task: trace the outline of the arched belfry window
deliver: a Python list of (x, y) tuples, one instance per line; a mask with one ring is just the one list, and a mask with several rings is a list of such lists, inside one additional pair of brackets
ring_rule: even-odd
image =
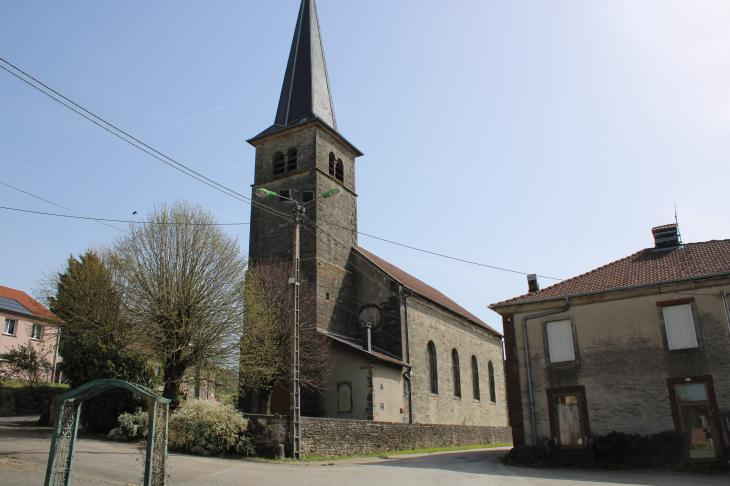
[(334, 153), (330, 152), (329, 157), (329, 175), (334, 177), (335, 175), (336, 165), (336, 161)]
[(338, 158), (335, 169), (335, 178), (341, 182), (344, 182), (344, 167), (343, 163), (340, 158), (339, 160)]
[(474, 400), (480, 400), (479, 375), (478, 368), (478, 364), (476, 356), (472, 356), (471, 362), (472, 372), (473, 396)]
[(278, 152), (274, 155), (273, 162), (273, 176), (277, 176), (285, 173), (285, 162), (284, 153)]
[(436, 349), (434, 343), (430, 340), (427, 346), (428, 356), (428, 368), (430, 388), (430, 393), (438, 394), (438, 367)]
[(295, 172), (297, 169), (297, 150), (293, 148), (287, 153), (286, 162), (286, 173)]
[(496, 403), (496, 394), (495, 381), (494, 368), (491, 360), (488, 364), (489, 379), (490, 393), (490, 401)]
[(460, 373), (459, 358), (457, 350), (453, 348), (452, 353), (452, 368), (454, 391), (454, 397), (461, 397), (461, 388)]

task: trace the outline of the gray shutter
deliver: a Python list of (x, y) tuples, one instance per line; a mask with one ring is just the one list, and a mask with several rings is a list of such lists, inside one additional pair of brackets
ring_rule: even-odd
[(572, 328), (570, 320), (562, 320), (547, 323), (547, 328), (549, 348), (550, 358), (550, 363), (569, 361), (573, 361), (575, 358), (573, 344)]
[(684, 305), (668, 306), (662, 309), (664, 318), (669, 350), (680, 349), (694, 348), (698, 347), (692, 315), (691, 307), (688, 303)]

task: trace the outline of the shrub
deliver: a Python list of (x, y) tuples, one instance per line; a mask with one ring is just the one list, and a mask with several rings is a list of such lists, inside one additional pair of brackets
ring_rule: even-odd
[(0, 367), (7, 375), (15, 377), (23, 382), (34, 396), (37, 395), (39, 385), (45, 381), (52, 369), (52, 365), (46, 358), (47, 352), (37, 350), (32, 344), (25, 346), (20, 344), (17, 348), (12, 348), (5, 354), (1, 356)]
[[(154, 389), (157, 380), (146, 356), (114, 345), (78, 338), (70, 338), (61, 346), (61, 354), (63, 358), (63, 372), (69, 379), (73, 388), (98, 379), (117, 379)], [(127, 390), (118, 389), (108, 391), (84, 403), (81, 415), (81, 423), (87, 431), (107, 433), (117, 426), (119, 414), (132, 413), (143, 404), (133, 393)]]
[(141, 440), (147, 438), (148, 424), (148, 413), (139, 408), (134, 414), (126, 413), (122, 413), (118, 418), (119, 426), (111, 430), (108, 435), (108, 439), (128, 441), (129, 440)]
[(674, 465), (680, 464), (683, 459), (683, 449), (684, 445), (681, 433), (673, 431), (666, 431), (646, 436), (613, 431), (606, 435), (595, 437), (596, 455), (596, 461), (599, 465), (617, 467), (650, 467)]
[(502, 461), (508, 464), (515, 465), (529, 465), (540, 466), (544, 464), (546, 457), (547, 450), (543, 447), (533, 446), (517, 446), (512, 449), (505, 455), (501, 457)]
[(206, 456), (215, 454), (234, 453), (245, 455), (249, 455), (253, 453), (252, 443), (247, 435), (248, 422), (239, 411), (230, 405), (216, 404), (201, 400), (194, 400), (187, 405), (179, 409), (172, 414), (169, 425), (169, 445), (171, 449)]

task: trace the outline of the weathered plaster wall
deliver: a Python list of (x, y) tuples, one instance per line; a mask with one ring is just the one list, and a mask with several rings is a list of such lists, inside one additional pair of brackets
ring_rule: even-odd
[[(538, 442), (550, 437), (546, 388), (584, 385), (591, 435), (605, 434), (612, 431), (646, 434), (675, 429), (671, 413), (667, 379), (706, 375), (712, 376), (726, 444), (730, 443), (724, 420), (730, 413), (730, 334), (719, 294), (722, 289), (730, 293), (730, 278), (665, 285), (573, 298), (571, 308), (566, 312), (527, 321)], [(522, 324), (522, 317), (565, 306), (564, 300), (525, 305), (518, 308), (499, 310), (512, 322), (505, 321), (505, 341), (509, 355), (511, 345), (507, 341), (509, 325), (514, 328), (514, 343), (517, 354), (520, 397), (523, 423), (514, 425), (516, 429), (523, 424), (526, 442), (531, 445), (533, 435), (531, 423)], [(698, 345), (698, 349), (670, 351), (667, 347), (662, 312), (656, 303), (694, 297), (692, 306)], [(545, 338), (545, 322), (570, 318), (575, 328), (577, 359), (575, 363), (551, 365)]]
[[(427, 423), (505, 426), (507, 421), (502, 349), (500, 338), (466, 321), (455, 318), (452, 314), (419, 298), (408, 298), (408, 315), (412, 371), (413, 423)], [(433, 341), (437, 350), (439, 394), (430, 394), (427, 348), (428, 341)], [(459, 353), (462, 398), (455, 397), (452, 376), (452, 351), (455, 347)], [(479, 370), (480, 400), (474, 400), (472, 383), (471, 356), (476, 356)], [(490, 401), (488, 366), (490, 360), (494, 366), (495, 376), (496, 402)]]
[[(325, 416), (337, 418), (361, 420), (367, 420), (372, 414), (370, 395), (371, 391), (368, 379), (371, 373), (369, 360), (358, 354), (347, 351), (337, 345), (333, 345), (332, 352), (335, 362), (335, 366), (328, 383), (326, 392), (322, 398), (322, 403)], [(338, 398), (337, 385), (342, 382), (351, 383), (352, 401), (352, 412), (338, 412)]]
[(405, 380), (402, 374), (408, 369), (379, 363), (375, 363), (372, 380), (373, 388), (374, 421), (397, 422), (401, 423), (408, 420), (407, 411), (407, 396), (405, 392)]

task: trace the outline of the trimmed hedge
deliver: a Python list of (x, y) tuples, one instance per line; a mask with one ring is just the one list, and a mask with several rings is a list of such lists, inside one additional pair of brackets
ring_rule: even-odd
[(637, 467), (655, 467), (680, 465), (683, 461), (684, 441), (681, 433), (674, 431), (666, 431), (646, 436), (613, 431), (606, 435), (595, 437), (596, 461), (599, 466), (636, 468)]

